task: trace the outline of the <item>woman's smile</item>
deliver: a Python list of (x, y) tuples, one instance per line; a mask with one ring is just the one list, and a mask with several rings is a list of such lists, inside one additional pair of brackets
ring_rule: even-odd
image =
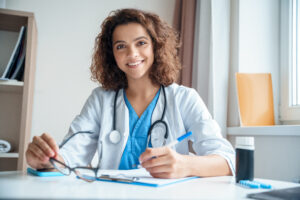
[(136, 68), (141, 65), (144, 61), (145, 60), (138, 60), (140, 61), (131, 62), (127, 63), (127, 66), (130, 68)]

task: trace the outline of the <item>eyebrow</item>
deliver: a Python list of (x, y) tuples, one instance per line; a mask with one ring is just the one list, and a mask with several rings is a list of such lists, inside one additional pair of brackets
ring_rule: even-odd
[[(132, 41), (136, 41), (142, 39), (150, 40), (145, 36), (141, 36), (136, 38)], [(114, 42), (113, 45), (117, 44), (118, 43), (124, 43), (126, 42), (122, 40), (118, 40)]]

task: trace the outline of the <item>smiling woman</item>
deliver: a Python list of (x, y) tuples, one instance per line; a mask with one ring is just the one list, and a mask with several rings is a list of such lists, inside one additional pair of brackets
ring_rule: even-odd
[[(96, 38), (94, 55), (91, 70), (93, 79), (103, 86), (94, 89), (80, 113), (71, 124), (69, 133), (66, 137), (63, 146), (58, 147), (50, 135), (46, 134), (34, 138), (26, 153), (28, 164), (33, 167), (50, 166), (49, 160), (54, 158), (62, 165), (71, 169), (87, 169), (96, 151), (101, 155), (97, 166), (90, 168), (96, 171), (100, 169), (133, 169), (140, 164), (154, 177), (163, 178), (178, 178), (192, 176), (213, 176), (234, 174), (234, 150), (228, 141), (222, 137), (219, 126), (212, 118), (197, 92), (193, 89), (177, 85), (175, 82), (181, 66), (179, 62), (178, 53), (179, 44), (176, 32), (156, 15), (136, 9), (122, 9), (114, 12), (103, 22), (101, 32)], [(174, 141), (187, 132), (193, 133), (190, 137), (174, 146), (169, 146)], [(193, 142), (192, 149), (198, 156), (189, 156), (189, 140)]]

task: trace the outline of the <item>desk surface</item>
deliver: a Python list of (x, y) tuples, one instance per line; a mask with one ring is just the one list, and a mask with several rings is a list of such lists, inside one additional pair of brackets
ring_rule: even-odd
[[(233, 177), (223, 177), (201, 178), (159, 188), (155, 188), (142, 186), (108, 182), (96, 182), (88, 183), (76, 178), (75, 176), (55, 177), (38, 177), (19, 172), (0, 172), (0, 199), (228, 199), (246, 199), (246, 195), (249, 193), (253, 193), (263, 191), (267, 191), (262, 189), (247, 189), (235, 184)], [(277, 189), (300, 186), (298, 184), (278, 181), (257, 179), (266, 183), (272, 184), (273, 187)]]

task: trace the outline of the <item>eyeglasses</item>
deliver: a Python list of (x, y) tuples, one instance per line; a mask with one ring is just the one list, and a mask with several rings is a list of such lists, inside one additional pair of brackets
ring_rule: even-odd
[[(106, 180), (124, 182), (130, 183), (138, 180), (140, 178), (136, 177), (129, 177), (126, 175), (121, 173), (113, 175), (102, 174), (100, 168), (101, 170), (101, 164), (103, 148), (102, 142), (100, 140), (100, 153), (99, 157), (98, 166), (94, 168), (90, 166), (85, 167), (81, 166), (79, 167), (73, 167), (73, 168), (58, 160), (54, 158), (50, 158), (50, 162), (56, 170), (57, 170), (61, 173), (68, 176), (73, 172), (77, 175), (77, 177), (83, 180), (88, 182), (92, 182), (96, 180)], [(64, 145), (72, 138), (76, 135), (80, 133), (92, 133), (90, 132), (78, 132), (74, 134), (69, 138), (62, 143), (59, 148), (60, 148)]]
[(60, 161), (54, 158), (50, 158), (50, 162), (56, 170), (57, 170), (61, 173), (68, 176), (69, 175), (73, 172), (81, 179), (88, 182), (92, 182), (96, 180), (98, 174), (97, 173), (99, 169), (99, 167), (95, 168), (89, 167), (76, 167), (72, 168)]
[[(50, 162), (56, 170), (57, 170), (61, 173), (68, 176), (73, 172), (77, 175), (77, 177), (83, 180), (88, 182), (92, 182), (96, 180), (97, 179), (98, 171), (99, 171), (102, 157), (102, 152), (103, 146), (102, 148), (102, 143), (100, 140), (100, 149), (101, 147), (99, 158), (98, 167), (94, 168), (90, 166), (84, 167), (85, 166), (73, 167), (73, 168), (58, 160), (54, 158), (50, 158)], [(68, 142), (71, 138), (80, 133), (87, 133), (85, 132), (78, 132), (76, 133), (65, 141), (61, 146), (60, 144), (60, 148)], [(89, 133), (91, 132), (86, 132)]]
[(68, 176), (69, 175), (73, 172), (77, 175), (77, 177), (83, 180), (88, 182), (92, 182), (96, 180), (105, 180), (122, 182), (131, 183), (136, 181), (139, 180), (139, 177), (133, 177), (120, 173), (112, 175), (104, 174), (100, 174), (100, 168), (84, 167), (76, 167), (72, 168), (60, 161), (56, 159), (50, 157), (50, 161), (54, 168), (60, 172), (61, 173)]

